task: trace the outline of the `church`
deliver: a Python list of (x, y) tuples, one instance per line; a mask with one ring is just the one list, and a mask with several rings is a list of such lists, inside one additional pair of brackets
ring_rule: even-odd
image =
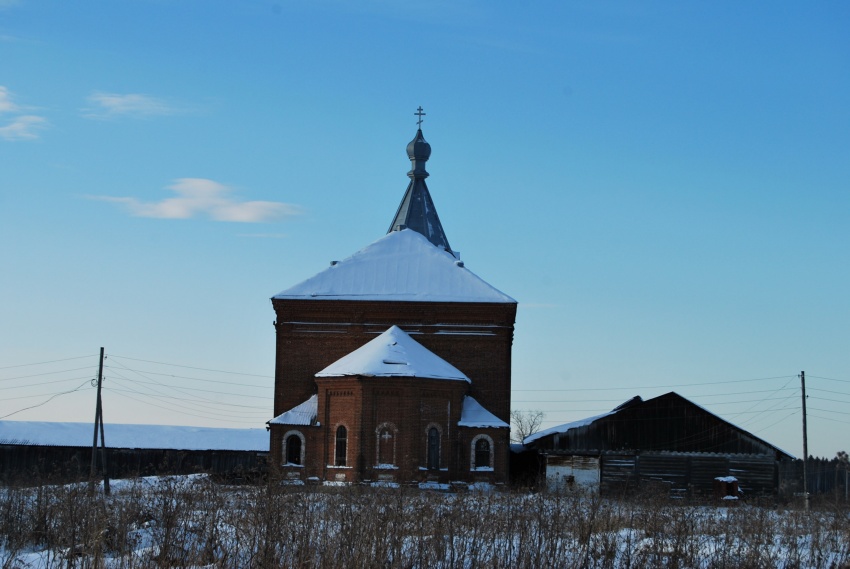
[(431, 149), (421, 130), (422, 114), (420, 107), (417, 133), (406, 149), (412, 165), (409, 184), (386, 235), (312, 277), (271, 297), (276, 316), (276, 363), (273, 419), (269, 421), (271, 466), (285, 479), (316, 482), (447, 483), (453, 482), (502, 484), (508, 481), (511, 374), (511, 354), (517, 302), (470, 271), (449, 244), (425, 181)]

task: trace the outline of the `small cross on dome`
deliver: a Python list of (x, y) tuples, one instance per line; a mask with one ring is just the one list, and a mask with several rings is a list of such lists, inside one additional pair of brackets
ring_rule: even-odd
[(413, 114), (418, 116), (417, 126), (421, 129), (421, 125), (423, 121), (422, 117), (426, 115), (423, 111), (422, 107), (420, 105), (417, 110), (418, 111)]

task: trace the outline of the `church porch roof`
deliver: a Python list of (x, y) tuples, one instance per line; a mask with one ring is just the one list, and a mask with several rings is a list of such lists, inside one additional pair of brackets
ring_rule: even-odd
[(392, 326), (388, 330), (349, 354), (317, 373), (316, 377), (362, 376), (369, 377), (414, 377), (428, 379), (458, 380), (471, 383), (468, 377), (452, 365), (417, 342), (397, 326)]
[(307, 426), (315, 425), (318, 413), (318, 397), (315, 393), (306, 401), (268, 421), (268, 424), (296, 425)]

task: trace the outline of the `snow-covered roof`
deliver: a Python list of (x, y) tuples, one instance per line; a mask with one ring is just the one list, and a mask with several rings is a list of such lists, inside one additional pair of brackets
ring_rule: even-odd
[(470, 271), (450, 253), (435, 246), (426, 237), (415, 231), (407, 229), (391, 232), (368, 246), (310, 278), (276, 295), (274, 299), (339, 300), (381, 300), (437, 302), (517, 303), (514, 299), (496, 289)]
[(478, 427), (482, 428), (486, 427), (497, 428), (510, 428), (509, 424), (503, 421), (484, 408), (477, 400), (470, 396), (465, 396), (463, 401), (460, 421), (458, 422), (458, 426), (465, 427)]
[(306, 401), (268, 421), (269, 424), (300, 425), (313, 425), (316, 421), (318, 410), (318, 397), (315, 393)]
[(397, 326), (393, 326), (386, 331), (354, 351), (333, 363), (316, 374), (316, 377), (362, 376), (375, 377), (413, 377), (435, 379), (458, 380), (470, 382), (469, 378), (455, 367), (417, 342)]
[(589, 425), (595, 421), (615, 413), (616, 411), (606, 413), (579, 420), (569, 423), (560, 425), (534, 433), (526, 437), (522, 441), (523, 445), (527, 445), (541, 438), (554, 434), (561, 434), (565, 433), (569, 430)]
[[(116, 424), (104, 423), (105, 440), (107, 448), (167, 449), (186, 450), (222, 450), (269, 451), (269, 436), (265, 428), (249, 429), (240, 429), (134, 424)], [(93, 434), (93, 423), (0, 421), (0, 444), (47, 446), (91, 447)]]

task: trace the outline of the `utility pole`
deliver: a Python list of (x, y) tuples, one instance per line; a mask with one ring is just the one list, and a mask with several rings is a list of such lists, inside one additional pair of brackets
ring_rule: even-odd
[(806, 402), (805, 379), (805, 372), (801, 371), (800, 375), (802, 391), (802, 416), (803, 438), (803, 451), (804, 455), (803, 460), (803, 479), (805, 503), (805, 508), (808, 512), (810, 508), (810, 498), (808, 490), (808, 482), (807, 465), (808, 459), (807, 436), (807, 419)]
[(91, 460), (89, 487), (89, 493), (93, 495), (94, 489), (97, 461), (97, 446), (98, 432), (100, 427), (102, 434), (102, 412), (101, 393), (104, 357), (104, 347), (100, 347), (100, 354), (99, 367), (97, 381), (97, 391), (96, 410), (94, 422), (94, 429)]

